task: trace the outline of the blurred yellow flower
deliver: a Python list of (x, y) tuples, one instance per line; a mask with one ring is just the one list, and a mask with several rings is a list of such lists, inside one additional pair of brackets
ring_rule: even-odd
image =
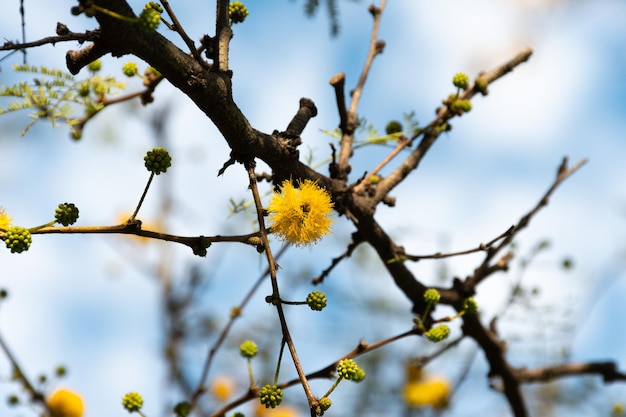
[(259, 402), (255, 414), (256, 417), (299, 417), (299, 413), (297, 409), (288, 405), (281, 405), (275, 408), (267, 408)]
[(225, 402), (230, 398), (233, 393), (235, 388), (235, 384), (234, 380), (230, 377), (226, 376), (217, 376), (214, 380), (211, 386), (211, 391), (213, 395), (218, 401)]
[(0, 206), (0, 229), (5, 230), (6, 230), (10, 227), (11, 223), (13, 220), (13, 218), (9, 217), (7, 213), (6, 212), (4, 207)]
[(325, 235), (330, 234), (330, 228), (333, 223), (331, 217), (333, 205), (329, 194), (314, 182), (307, 179), (296, 188), (291, 180), (284, 181), (280, 187), (280, 193), (275, 192), (270, 199), (268, 207), (269, 219), (272, 223), (272, 233), (276, 234), (279, 238), (297, 246), (301, 246), (316, 243)]
[(82, 417), (84, 412), (84, 406), (82, 397), (74, 392), (64, 388), (60, 388), (53, 392), (49, 397), (47, 402), (48, 406), (54, 417)]
[(436, 377), (426, 378), (427, 379), (408, 381), (404, 388), (404, 399), (406, 404), (410, 407), (420, 408), (421, 407), (431, 407), (437, 409), (445, 408), (448, 404), (451, 387), (449, 381), (443, 378)]

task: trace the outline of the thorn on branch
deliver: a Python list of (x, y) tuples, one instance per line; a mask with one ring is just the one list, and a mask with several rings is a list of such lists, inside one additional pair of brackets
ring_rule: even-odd
[(381, 13), (381, 9), (378, 7), (372, 4), (373, 5), (368, 6), (368, 10), (373, 17), (375, 18)]
[(385, 41), (381, 40), (377, 40), (375, 46), (375, 52), (376, 54), (380, 54), (383, 52), (384, 48), (386, 45)]
[(70, 32), (67, 26), (66, 25), (59, 22), (57, 22), (56, 30), (56, 34), (60, 36), (65, 36), (69, 34)]

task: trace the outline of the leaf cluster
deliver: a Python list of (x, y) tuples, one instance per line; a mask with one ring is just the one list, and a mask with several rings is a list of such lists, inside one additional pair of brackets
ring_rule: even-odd
[(15, 98), (4, 108), (0, 108), (0, 114), (23, 110), (33, 110), (30, 116), (33, 120), (21, 131), (22, 137), (39, 119), (48, 119), (54, 127), (61, 121), (72, 127), (84, 122), (73, 116), (74, 112), (73, 105), (83, 108), (85, 118), (90, 118), (103, 108), (105, 96), (115, 90), (121, 90), (125, 88), (125, 84), (117, 81), (114, 77), (110, 76), (103, 77), (93, 72), (89, 78), (78, 80), (71, 73), (42, 66), (35, 66), (26, 64), (13, 66), (16, 72), (29, 73), (39, 77), (35, 77), (30, 81), (22, 81), (15, 85), (0, 87), (0, 96)]

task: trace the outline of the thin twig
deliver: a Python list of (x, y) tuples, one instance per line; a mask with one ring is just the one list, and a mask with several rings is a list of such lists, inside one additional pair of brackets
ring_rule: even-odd
[[(410, 336), (421, 334), (417, 327), (413, 329), (391, 337), (369, 344), (364, 341), (360, 341), (354, 349), (330, 364), (318, 370), (305, 375), (308, 380), (332, 377), (335, 373), (338, 362), (343, 359), (351, 359), (380, 348), (394, 342)], [(258, 395), (258, 390), (248, 390), (248, 391), (222, 408), (211, 415), (211, 417), (217, 417), (225, 415), (226, 412), (250, 400)], [(300, 384), (302, 379), (296, 378), (276, 385), (278, 388), (283, 389)]]
[[(140, 221), (136, 220), (133, 222), (110, 226), (80, 226), (58, 227), (48, 227), (34, 231), (30, 234), (118, 234), (133, 235), (141, 237), (173, 242), (182, 244), (191, 248), (195, 254), (202, 256), (202, 251), (206, 255), (206, 250), (212, 243), (223, 242), (237, 242), (247, 244), (253, 246), (257, 246), (258, 232), (252, 233), (245, 235), (217, 236), (183, 236), (175, 235), (143, 229)], [(4, 239), (3, 234), (0, 238)]]
[(503, 240), (496, 246), (491, 247), (487, 252), (485, 258), (479, 267), (474, 272), (474, 274), (466, 279), (464, 285), (465, 289), (472, 289), (487, 277), (490, 270), (490, 264), (495, 255), (508, 245), (520, 231), (527, 227), (531, 220), (539, 210), (547, 205), (550, 197), (560, 184), (579, 169), (588, 161), (585, 157), (571, 167), (567, 167), (567, 158), (563, 158), (554, 181), (546, 192), (532, 209), (520, 219), (511, 232), (505, 236)]
[[(225, 340), (234, 324), (235, 320), (240, 317), (245, 307), (251, 299), (265, 279), (265, 278), (269, 276), (269, 266), (258, 278), (239, 305), (233, 308), (237, 312), (232, 314), (231, 313), (229, 320), (220, 333), (217, 340), (210, 348), (207, 354), (202, 373), (197, 387), (192, 397), (191, 403), (192, 409), (193, 409), (200, 395), (205, 392), (204, 386), (205, 386), (212, 363), (215, 355)], [(286, 243), (279, 251), (276, 256), (277, 261), (286, 251), (290, 247)]]
[(439, 259), (470, 254), (478, 252), (482, 252), (486, 251), (491, 247), (498, 241), (504, 238), (514, 231), (514, 226), (511, 226), (509, 229), (487, 243), (480, 243), (477, 247), (470, 249), (455, 252), (445, 253), (438, 252), (433, 254), (427, 255), (412, 255), (408, 254), (402, 255), (400, 260), (404, 260), (417, 261), (425, 259)]
[(304, 390), (311, 410), (314, 410), (317, 405), (317, 401), (311, 389), (298, 356), (286, 322), (282, 304), (280, 302), (280, 295), (276, 276), (277, 266), (270, 247), (264, 220), (264, 210), (261, 203), (257, 185), (257, 181), (254, 170), (254, 165), (251, 161), (245, 163), (249, 178), (249, 185), (254, 199), (261, 238), (265, 249), (272, 287), (272, 299), (279, 301), (275, 304), (279, 318), (284, 343), (285, 341), (292, 357), (292, 360), (298, 374), (300, 383)]
[(354, 189), (354, 193), (359, 193), (363, 191), (367, 184), (371, 184), (371, 179), (376, 175), (396, 156), (404, 149), (412, 143), (407, 137), (401, 136), (398, 141), (395, 148), (391, 152), (371, 171), (360, 181)]
[(207, 69), (209, 68), (208, 63), (201, 57), (198, 49), (195, 45), (193, 41), (186, 33), (184, 29), (167, 0), (160, 0), (164, 8), (172, 20), (173, 26), (173, 30), (177, 32), (183, 40), (189, 49), (192, 55), (200, 65)]
[(39, 392), (29, 380), (23, 372), (16, 359), (8, 347), (0, 332), (0, 348), (4, 353), (8, 360), (11, 364), (13, 368), (13, 377), (17, 379), (21, 382), (23, 387), (31, 396), (33, 400), (43, 405), (50, 415), (51, 412), (43, 394)]
[(59, 42), (78, 41), (78, 42), (93, 41), (99, 37), (99, 31), (87, 31), (84, 33), (69, 32), (62, 35), (45, 37), (35, 41), (19, 43), (15, 43), (9, 41), (0, 46), (0, 51), (19, 50), (36, 47), (48, 44), (52, 44), (53, 45)]
[[(448, 120), (458, 115), (456, 111), (452, 110), (448, 105), (439, 109), (437, 117), (424, 128), (419, 130), (411, 139), (411, 143), (421, 136), (422, 138), (416, 149), (412, 151), (409, 155), (392, 173), (378, 183), (376, 187), (376, 193), (371, 202), (372, 206), (376, 206), (381, 201), (388, 195), (390, 191), (403, 181), (412, 171), (416, 169), (423, 158), (443, 130), (441, 127), (445, 125)], [(480, 75), (471, 87), (461, 93), (458, 98), (462, 100), (469, 100), (475, 95), (481, 93), (485, 94), (486, 90), (486, 86), (495, 81), (514, 69), (515, 67), (528, 60), (532, 53), (532, 49), (526, 48), (520, 52), (510, 60), (490, 71)]]
[(128, 220), (127, 223), (133, 223), (135, 219), (135, 218), (139, 211), (146, 196), (155, 174), (156, 173), (152, 172), (151, 171), (149, 179), (146, 185), (135, 210)]
[(522, 382), (528, 383), (552, 381), (558, 378), (581, 375), (585, 374), (590, 375), (601, 375), (605, 383), (620, 381), (626, 381), (626, 373), (618, 371), (616, 363), (612, 362), (591, 362), (589, 363), (574, 363), (544, 367), (533, 369), (520, 368), (515, 371), (516, 377)]
[(364, 242), (359, 236), (358, 233), (354, 233), (352, 242), (348, 246), (345, 252), (331, 260), (331, 264), (318, 276), (312, 279), (312, 284), (315, 285), (321, 284), (324, 280), (340, 262), (347, 258), (351, 256), (353, 252), (360, 244)]
[[(373, 17), (373, 26), (370, 41), (369, 50), (360, 76), (356, 86), (352, 93), (352, 99), (347, 114), (345, 125), (342, 133), (338, 163), (338, 171), (340, 179), (347, 179), (347, 175), (350, 169), (349, 160), (353, 152), (352, 143), (354, 139), (354, 133), (357, 126), (357, 110), (363, 91), (364, 86), (370, 71), (374, 58), (381, 53), (384, 47), (384, 42), (378, 39), (381, 16), (386, 4), (386, 0), (382, 0), (379, 7), (373, 5), (369, 6), (369, 10)], [(340, 115), (340, 120), (342, 116), (342, 104), (338, 102)]]

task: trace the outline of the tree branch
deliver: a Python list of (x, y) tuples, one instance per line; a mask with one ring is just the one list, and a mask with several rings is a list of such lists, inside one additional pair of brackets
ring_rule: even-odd
[(568, 158), (564, 157), (558, 169), (556, 177), (553, 183), (535, 206), (526, 214), (517, 223), (497, 246), (493, 246), (488, 250), (484, 260), (479, 267), (475, 270), (473, 275), (466, 278), (463, 286), (467, 291), (471, 291), (490, 274), (491, 269), (490, 264), (491, 260), (505, 247), (510, 244), (513, 239), (520, 231), (527, 227), (533, 217), (537, 214), (539, 210), (547, 205), (550, 197), (559, 185), (586, 163), (588, 159), (582, 159), (569, 169), (567, 165)]
[(559, 378), (582, 375), (598, 375), (602, 377), (605, 383), (609, 383), (619, 381), (626, 381), (626, 374), (618, 371), (616, 363), (612, 362), (592, 362), (588, 363), (575, 363), (544, 367), (530, 370), (521, 368), (513, 372), (520, 382), (530, 383), (539, 382), (547, 382)]
[[(378, 35), (380, 23), (380, 19), (387, 0), (382, 0), (380, 6), (370, 5), (368, 9), (373, 17), (373, 25), (368, 54), (359, 79), (355, 88), (352, 92), (352, 97), (350, 105), (345, 118), (345, 123), (341, 123), (344, 104), (343, 106), (339, 101), (338, 95), (338, 105), (340, 116), (340, 126), (343, 124), (338, 163), (337, 164), (337, 178), (345, 181), (351, 169), (350, 167), (349, 160), (353, 152), (352, 144), (358, 120), (357, 110), (366, 80), (369, 74), (374, 58), (383, 51), (385, 42), (378, 40)], [(335, 88), (337, 95), (337, 86)]]
[[(392, 173), (377, 184), (376, 193), (371, 202), (373, 206), (377, 205), (394, 188), (399, 184), (414, 170), (418, 167), (422, 159), (443, 130), (442, 127), (452, 118), (459, 114), (447, 106), (439, 109), (437, 116), (426, 128), (422, 129), (410, 139), (414, 142), (419, 136), (424, 135), (418, 146)], [(495, 81), (514, 69), (515, 67), (528, 60), (532, 53), (532, 49), (528, 48), (520, 52), (512, 59), (487, 73), (481, 74), (473, 85), (459, 95), (459, 99), (464, 100), (470, 100), (476, 93), (486, 92), (486, 86)]]

